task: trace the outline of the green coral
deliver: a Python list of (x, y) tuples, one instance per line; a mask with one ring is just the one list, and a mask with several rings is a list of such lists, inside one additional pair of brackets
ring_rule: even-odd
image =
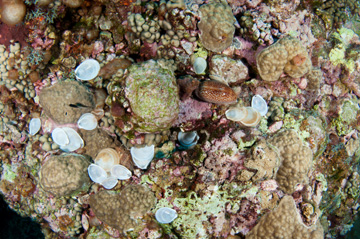
[(349, 71), (350, 73), (354, 72), (355, 68), (355, 64), (356, 60), (358, 60), (360, 56), (357, 49), (352, 50), (350, 45), (351, 41), (354, 37), (358, 37), (355, 33), (355, 32), (350, 29), (345, 28), (341, 28), (336, 32), (331, 35), (334, 39), (336, 43), (335, 47), (330, 51), (329, 56), (330, 61), (335, 65), (342, 65), (346, 67)]
[(130, 73), (126, 79), (125, 95), (129, 102), (133, 113), (131, 120), (136, 131), (146, 133), (156, 132), (168, 129), (177, 118), (179, 111), (179, 98), (178, 89), (173, 71), (164, 68), (156, 61), (151, 60), (138, 64), (134, 64), (128, 68)]
[(338, 117), (333, 119), (331, 123), (331, 126), (335, 128), (338, 134), (338, 135), (342, 136), (347, 134), (351, 132), (353, 129), (352, 127), (348, 127), (356, 120), (356, 118), (360, 109), (359, 105), (356, 99), (348, 99), (343, 101), (341, 106), (340, 109), (339, 115)]

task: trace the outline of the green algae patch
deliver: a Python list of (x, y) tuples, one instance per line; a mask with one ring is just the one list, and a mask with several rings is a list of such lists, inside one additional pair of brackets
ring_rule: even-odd
[(6, 180), (10, 182), (14, 183), (14, 181), (17, 176), (17, 169), (15, 168), (11, 165), (4, 163), (2, 166), (2, 174), (1, 178), (2, 180)]

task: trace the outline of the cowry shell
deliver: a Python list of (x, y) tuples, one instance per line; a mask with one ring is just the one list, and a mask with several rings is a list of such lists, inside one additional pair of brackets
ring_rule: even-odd
[(101, 167), (95, 164), (90, 164), (88, 168), (88, 174), (91, 180), (96, 183), (102, 183), (106, 178), (107, 180), (108, 176), (105, 170)]
[(154, 145), (150, 145), (152, 146), (147, 146), (140, 148), (132, 147), (130, 150), (130, 151), (134, 164), (141, 169), (146, 169), (150, 163), (154, 156)]
[(78, 119), (77, 124), (79, 128), (86, 130), (92, 130), (96, 128), (98, 123), (95, 115), (91, 113), (85, 113)]
[(131, 171), (124, 166), (122, 165), (114, 165), (111, 169), (111, 176), (115, 177), (120, 180), (125, 180), (129, 179), (132, 175)]
[(41, 127), (41, 122), (40, 118), (33, 118), (30, 120), (29, 127), (29, 133), (30, 135), (34, 135), (38, 133)]
[(194, 72), (197, 74), (201, 74), (205, 72), (203, 71), (205, 71), (207, 67), (207, 63), (205, 59), (201, 57), (197, 57), (194, 61), (193, 66)]
[(88, 59), (84, 61), (75, 69), (75, 75), (78, 80), (88, 81), (94, 79), (98, 74), (100, 70), (100, 66), (99, 62), (94, 59)]
[(226, 111), (225, 114), (228, 119), (234, 121), (238, 122), (245, 126), (252, 127), (256, 126), (260, 121), (261, 117), (260, 113), (255, 109), (251, 107), (232, 107)]
[(80, 136), (74, 129), (68, 127), (64, 127), (60, 129), (62, 129), (64, 130), (67, 136), (68, 136), (69, 142), (68, 144), (63, 146), (61, 144), (59, 148), (65, 152), (71, 152), (83, 147), (84, 146), (84, 142), (82, 138)]
[(187, 147), (191, 147), (197, 144), (199, 137), (196, 131), (186, 132), (182, 132), (180, 131), (178, 135), (178, 139), (180, 144), (183, 146)]
[(110, 176), (100, 183), (105, 189), (111, 189), (117, 185), (118, 181), (118, 179), (116, 177)]
[(259, 95), (255, 95), (252, 97), (251, 106), (251, 107), (255, 109), (259, 112), (261, 116), (265, 116), (267, 114), (268, 110), (268, 106), (266, 102), (263, 98), (263, 97)]
[(163, 208), (158, 209), (155, 214), (155, 216), (156, 220), (160, 223), (164, 223), (165, 224), (170, 223), (175, 219), (176, 219), (178, 215), (176, 211), (173, 209), (167, 207), (163, 207)]
[(111, 148), (105, 148), (98, 153), (94, 161), (96, 165), (97, 165), (103, 168), (106, 172), (110, 172), (111, 168), (115, 165), (119, 164), (120, 162), (120, 157), (118, 153), (115, 149)]
[(52, 132), (51, 136), (52, 136), (53, 141), (60, 146), (64, 146), (68, 145), (70, 141), (68, 136), (63, 128), (55, 128)]

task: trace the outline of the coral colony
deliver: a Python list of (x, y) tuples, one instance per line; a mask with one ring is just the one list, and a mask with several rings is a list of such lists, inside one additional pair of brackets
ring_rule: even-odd
[(360, 2), (355, 0), (291, 1), (230, 0), (1, 0), (0, 21), (0, 192), (9, 206), (19, 214), (39, 222), (45, 238), (180, 238), (188, 239), (225, 238), (267, 239), (278, 238), (326, 239), (343, 237), (352, 229), (360, 204), (360, 23)]

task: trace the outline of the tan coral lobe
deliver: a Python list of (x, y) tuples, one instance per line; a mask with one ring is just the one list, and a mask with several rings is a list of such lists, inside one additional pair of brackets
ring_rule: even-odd
[(227, 85), (217, 81), (212, 80), (208, 80), (201, 83), (195, 93), (200, 99), (210, 103), (221, 104), (228, 104), (235, 103), (237, 99), (237, 96), (235, 92), (228, 86)]

